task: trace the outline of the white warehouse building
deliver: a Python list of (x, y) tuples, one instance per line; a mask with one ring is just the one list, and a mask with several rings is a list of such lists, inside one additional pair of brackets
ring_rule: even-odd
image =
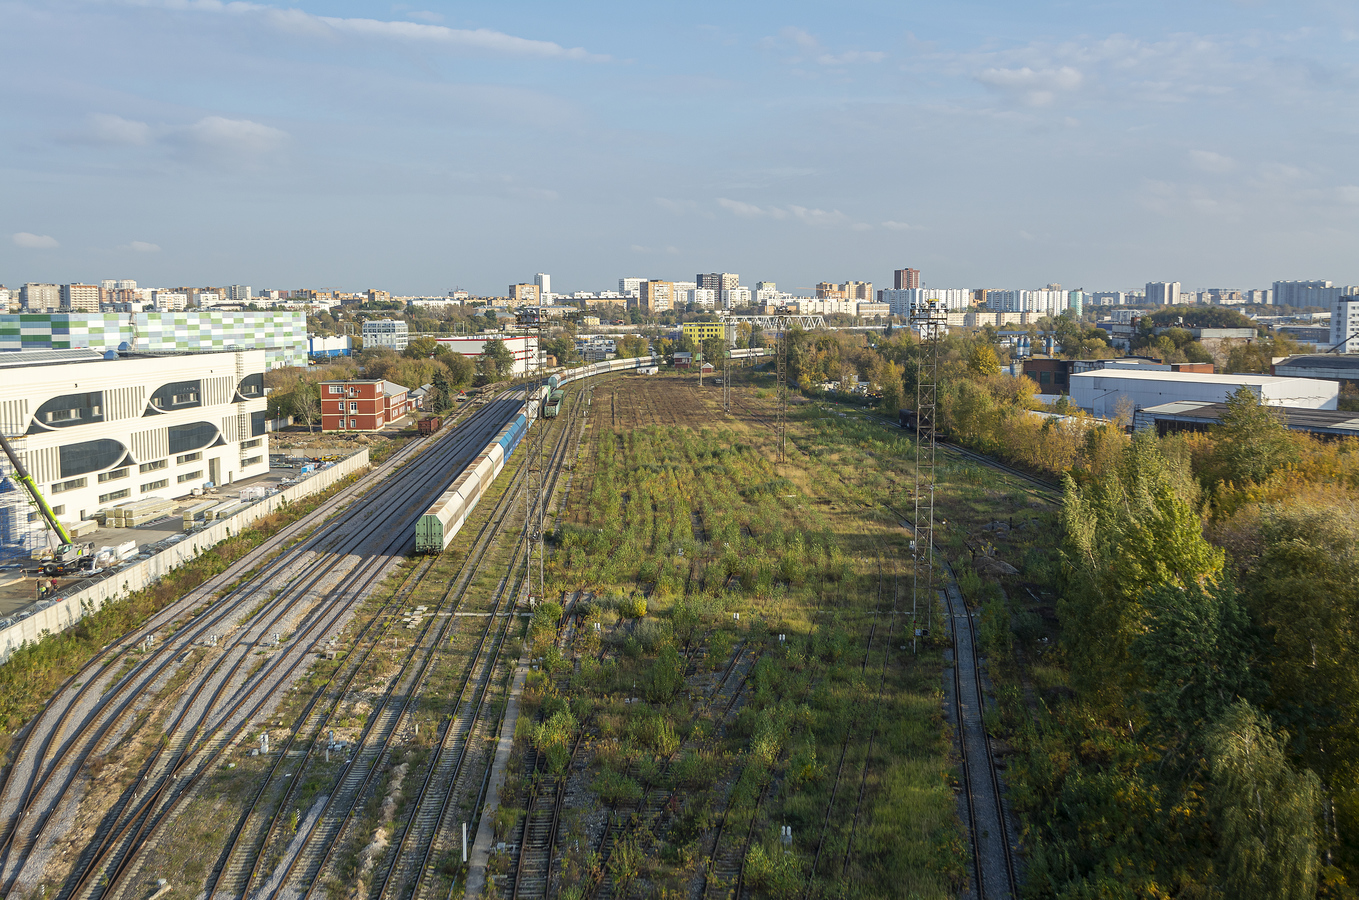
[(469, 335), (471, 336), (441, 337), (436, 339), (440, 345), (471, 359), (481, 356), (485, 345), (490, 341), (499, 340), (503, 342), (514, 358), (512, 369), (512, 375), (526, 375), (533, 365), (538, 351), (538, 340), (536, 336), (484, 335)]
[(1242, 386), (1248, 386), (1269, 406), (1336, 410), (1339, 393), (1339, 382), (1317, 379), (1245, 374), (1229, 375), (1165, 371), (1129, 371), (1125, 368), (1107, 368), (1070, 375), (1070, 400), (1077, 406), (1098, 417), (1111, 418), (1119, 412), (1121, 401), (1132, 412), (1154, 406), (1180, 401), (1224, 402)]
[[(84, 350), (42, 350), (1, 353), (0, 422), (16, 451), (60, 521), (73, 524), (90, 518), (100, 509), (142, 499), (180, 497), (209, 484), (224, 484), (269, 472), (264, 381), (265, 349), (192, 354), (142, 355)], [(21, 541), (37, 513), (22, 505), (28, 516), (17, 516), (12, 505), (0, 526), (0, 539), (9, 545)], [(6, 497), (23, 497), (14, 484)]]

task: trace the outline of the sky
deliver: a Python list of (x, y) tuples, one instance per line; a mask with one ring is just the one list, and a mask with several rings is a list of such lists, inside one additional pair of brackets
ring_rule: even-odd
[(376, 3), (357, 0), (0, 0), (0, 284), (133, 278), (143, 285), (378, 288), (398, 294), (505, 293), (508, 284), (550, 272), (555, 292), (613, 289), (621, 276), (692, 280), (697, 272), (728, 271), (802, 293), (819, 281), (869, 280), (889, 287), (893, 269), (913, 266), (929, 287), (1130, 289), (1170, 279), (1190, 288), (1257, 288), (1285, 278), (1359, 282), (1359, 5), (1348, 0), (1216, 0), (785, 2)]

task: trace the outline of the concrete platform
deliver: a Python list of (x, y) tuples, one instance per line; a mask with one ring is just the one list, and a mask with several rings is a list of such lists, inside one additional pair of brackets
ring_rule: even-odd
[[(163, 519), (132, 528), (100, 527), (76, 539), (82, 543), (93, 543), (96, 548), (117, 546), (131, 540), (136, 541), (140, 552), (149, 552), (164, 542), (183, 532), (182, 510), (212, 499), (223, 501), (238, 498), (243, 489), (258, 486), (276, 489), (285, 486), (300, 475), (301, 458), (289, 459), (286, 453), (270, 453), (271, 467), (269, 472), (220, 487), (215, 492), (201, 497), (187, 496), (175, 499), (175, 509)], [(0, 619), (20, 612), (38, 600), (38, 578), (22, 576), (21, 569), (36, 566), (32, 560), (14, 560), (0, 567)], [(88, 580), (84, 577), (40, 579), (54, 582), (57, 589)]]

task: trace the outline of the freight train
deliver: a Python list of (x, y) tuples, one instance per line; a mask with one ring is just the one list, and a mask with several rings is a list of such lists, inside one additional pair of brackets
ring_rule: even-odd
[[(416, 522), (415, 552), (438, 554), (446, 548), (501, 471), (539, 413), (540, 405), (546, 418), (551, 416), (548, 411), (555, 393), (561, 394), (560, 386), (589, 377), (655, 365), (657, 361), (651, 356), (632, 359), (617, 359), (559, 372), (553, 375), (543, 384), (528, 391), (526, 402), (496, 436), (466, 467), (453, 483)], [(557, 411), (562, 400), (557, 397)]]

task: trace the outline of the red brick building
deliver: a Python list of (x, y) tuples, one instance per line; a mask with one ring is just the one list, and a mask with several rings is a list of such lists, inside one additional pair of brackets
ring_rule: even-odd
[(407, 388), (381, 379), (326, 382), (320, 384), (322, 431), (376, 431), (407, 414), (412, 409)]

